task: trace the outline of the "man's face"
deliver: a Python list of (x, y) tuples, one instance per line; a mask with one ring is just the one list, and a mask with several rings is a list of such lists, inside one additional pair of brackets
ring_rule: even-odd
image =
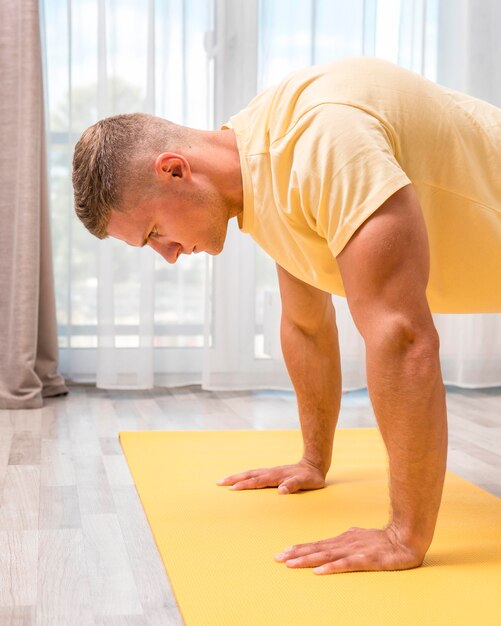
[(215, 256), (222, 251), (226, 234), (230, 208), (225, 205), (224, 199), (217, 191), (210, 189), (189, 189), (183, 193), (164, 193), (144, 201), (135, 202), (132, 208), (125, 212), (112, 211), (108, 226), (108, 234), (133, 246), (149, 245), (169, 263), (175, 263), (180, 254), (190, 254), (204, 251)]

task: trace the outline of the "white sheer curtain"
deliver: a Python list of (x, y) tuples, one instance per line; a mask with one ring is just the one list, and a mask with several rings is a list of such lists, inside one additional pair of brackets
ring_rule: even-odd
[(89, 235), (75, 217), (72, 210), (71, 162), (74, 145), (83, 129), (103, 117), (118, 113), (146, 111), (192, 127), (207, 128), (211, 125), (212, 96), (211, 72), (204, 45), (204, 34), (210, 27), (211, 3), (204, 0), (42, 0), (45, 17), (46, 68), (49, 116), (49, 147), (52, 209), (61, 366), (69, 380), (96, 381), (99, 387), (149, 388), (155, 384), (178, 384), (201, 381), (205, 315), (205, 282), (210, 269), (208, 259), (192, 256), (172, 268), (149, 249), (132, 249), (115, 240), (98, 241)]
[[(498, 42), (493, 25), (499, 9), (495, 0), (485, 0), (481, 10), (469, 0), (296, 0), (40, 0), (45, 13), (46, 68), (49, 117), (49, 147), (55, 268), (62, 372), (69, 380), (92, 381), (106, 388), (148, 388), (155, 385), (202, 383), (204, 388), (291, 388), (280, 352), (278, 330), (280, 308), (274, 264), (247, 236), (240, 233), (232, 219), (224, 252), (217, 258), (187, 257), (171, 267), (147, 249), (135, 250), (113, 240), (100, 242), (90, 237), (73, 216), (70, 179), (71, 157), (74, 143), (83, 129), (101, 117), (121, 112), (147, 111), (196, 128), (215, 128), (250, 100), (255, 93), (297, 67), (345, 56), (361, 54), (383, 57), (449, 85), (500, 104), (498, 92), (490, 86), (500, 70), (495, 62)], [(441, 338), (441, 355), (445, 383), (468, 387), (501, 385), (501, 315), (434, 315)], [(353, 323), (344, 298), (334, 297), (340, 335), (344, 390), (366, 387), (363, 341)], [(486, 56), (492, 63), (479, 62)]]

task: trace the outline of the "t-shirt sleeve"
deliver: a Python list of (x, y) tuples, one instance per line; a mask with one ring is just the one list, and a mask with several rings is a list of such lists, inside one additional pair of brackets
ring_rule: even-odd
[(326, 240), (333, 255), (337, 256), (361, 224), (385, 202), (394, 193), (411, 182), (401, 167), (395, 155), (397, 141), (393, 129), (372, 114), (352, 105), (326, 103), (316, 106), (301, 116), (287, 134), (273, 145), (275, 150), (288, 150), (291, 167), (289, 174), (289, 202), (292, 220), (294, 211), (300, 211), (309, 228), (314, 228), (319, 235)]

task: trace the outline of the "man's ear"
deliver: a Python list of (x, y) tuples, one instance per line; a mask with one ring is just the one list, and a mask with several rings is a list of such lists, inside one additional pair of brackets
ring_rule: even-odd
[(175, 178), (189, 178), (191, 175), (191, 169), (189, 163), (182, 155), (168, 152), (163, 152), (158, 155), (155, 161), (155, 165), (154, 166), (156, 175), (162, 177), (168, 176)]

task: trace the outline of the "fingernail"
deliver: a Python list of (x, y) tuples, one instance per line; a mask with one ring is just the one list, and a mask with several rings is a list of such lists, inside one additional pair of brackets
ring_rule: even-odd
[(288, 494), (290, 493), (288, 487), (284, 485), (281, 485), (278, 490), (280, 494)]
[(290, 550), (286, 549), (276, 555), (275, 554), (275, 558), (279, 560), (286, 560)]
[(226, 479), (224, 478), (220, 479), (219, 479), (215, 482), (218, 484), (222, 484), (224, 483)]
[(325, 572), (327, 568), (324, 566), (320, 566), (313, 569), (314, 574), (315, 573), (323, 573)]

